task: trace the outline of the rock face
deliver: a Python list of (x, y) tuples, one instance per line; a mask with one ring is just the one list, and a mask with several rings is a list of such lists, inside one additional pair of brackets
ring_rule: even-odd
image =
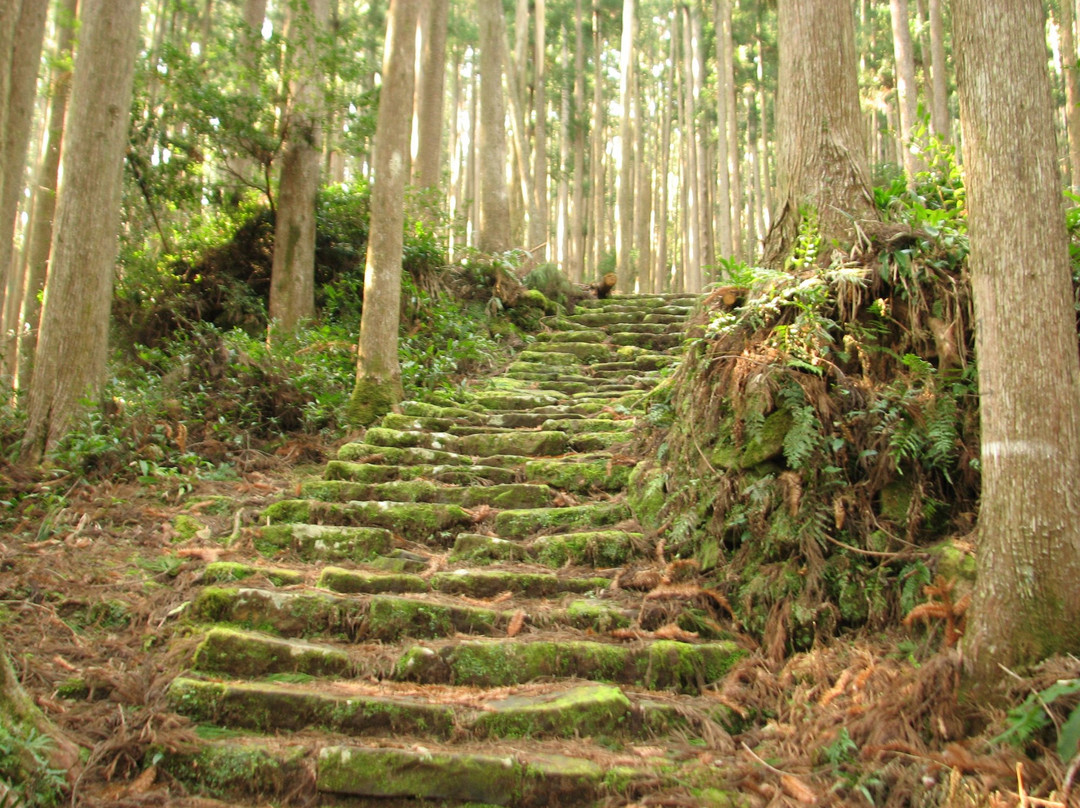
[[(549, 319), (549, 329), (499, 377), (480, 381), (454, 406), (407, 401), (328, 464), (324, 477), (301, 486), (298, 499), (279, 501), (264, 511), (251, 559), (207, 569), (204, 588), (187, 611), (195, 636), (188, 673), (172, 682), (168, 696), (174, 709), (203, 726), (201, 747), (164, 753), (161, 765), (195, 792), (250, 805), (289, 800), (296, 783), (308, 782), (305, 798), (322, 804), (483, 805), (525, 806), (619, 804), (686, 782), (678, 763), (697, 755), (687, 744), (724, 736), (725, 708), (705, 695), (742, 653), (713, 619), (682, 623), (686, 582), (665, 580), (657, 515), (665, 487), (651, 459), (629, 457), (636, 422), (663, 369), (677, 360), (692, 297), (634, 296), (586, 301), (574, 315)], [(663, 600), (667, 618), (646, 620), (646, 606)], [(714, 804), (717, 792), (702, 782), (702, 805)], [(274, 586), (243, 586), (252, 575)], [(737, 795), (724, 795), (723, 805), (739, 805)]]

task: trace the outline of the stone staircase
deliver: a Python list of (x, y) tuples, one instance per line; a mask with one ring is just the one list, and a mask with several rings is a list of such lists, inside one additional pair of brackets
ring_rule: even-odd
[(325, 805), (618, 805), (673, 788), (696, 790), (699, 805), (709, 805), (707, 774), (690, 776), (684, 763), (725, 742), (726, 708), (708, 692), (741, 654), (713, 620), (682, 627), (694, 586), (671, 581), (656, 536), (642, 530), (626, 492), (636, 461), (625, 453), (643, 398), (678, 353), (693, 297), (632, 296), (582, 302), (572, 316), (555, 317), (503, 375), (475, 383), (465, 407), (406, 402), (327, 465), (324, 478), (303, 484), (296, 497), (269, 506), (250, 544), (250, 560), (207, 564), (201, 590), (188, 609), (193, 635), (189, 669), (167, 691), (172, 708), (196, 721), (201, 744), (194, 750), (164, 752), (162, 765), (194, 791), (247, 804), (303, 799)]

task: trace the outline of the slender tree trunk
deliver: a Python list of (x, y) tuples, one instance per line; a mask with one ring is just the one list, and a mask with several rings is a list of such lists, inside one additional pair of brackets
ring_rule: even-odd
[(415, 75), (415, 33), (421, 0), (391, 0), (387, 18), (387, 31), (382, 68), (383, 83), (380, 95), (375, 134), (375, 172), (371, 203), (371, 211), (356, 383), (347, 408), (346, 417), (354, 425), (369, 425), (400, 401), (403, 395), (398, 350), (406, 172), (405, 154), (409, 151)]
[(63, 0), (60, 9), (63, 17), (58, 20), (56, 54), (53, 63), (47, 128), (41, 162), (37, 171), (24, 260), (22, 300), (19, 322), (17, 379), (19, 388), (24, 389), (29, 383), (37, 342), (40, 314), (39, 295), (45, 286), (55, 211), (62, 139), (71, 83), (70, 61), (73, 49), (78, 0)]
[(570, 162), (571, 138), (571, 122), (570, 115), (572, 94), (568, 35), (568, 31), (564, 27), (561, 38), (560, 61), (564, 77), (560, 98), (559, 119), (560, 123), (559, 138), (559, 167), (556, 204), (556, 246), (555, 257), (557, 264), (564, 273), (569, 275), (569, 268), (573, 246), (570, 238), (569, 179), (568, 171)]
[(509, 200), (505, 175), (506, 168), (505, 111), (503, 100), (503, 75), (505, 60), (503, 54), (503, 39), (504, 22), (502, 6), (500, 0), (478, 0), (481, 63), (480, 72), (480, 130), (481, 176), (479, 230), (478, 244), (481, 250), (488, 253), (506, 252), (511, 246)]
[(546, 262), (548, 254), (548, 179), (546, 79), (545, 0), (535, 0), (534, 71), (534, 110), (535, 114), (532, 180), (533, 199), (529, 223), (529, 248), (537, 260)]
[(593, 263), (592, 272), (598, 275), (605, 254), (604, 231), (606, 213), (604, 209), (605, 175), (604, 147), (605, 143), (605, 128), (603, 98), (604, 73), (602, 64), (600, 14), (598, 2), (594, 0), (593, 9), (593, 41), (594, 73), (592, 153), (590, 172), (592, 180), (592, 215)]
[(139, 0), (82, 0), (81, 29), (62, 156), (62, 185), (58, 202), (46, 296), (28, 401), (28, 424), (22, 447), (24, 460), (37, 460), (65, 435), (82, 399), (97, 394), (105, 375), (109, 317), (120, 214), (121, 176), (128, 133), (135, 60), (139, 42)]
[(623, 0), (622, 29), (620, 56), (620, 102), (622, 111), (619, 128), (620, 146), (616, 177), (617, 196), (616, 217), (616, 258), (617, 290), (625, 295), (633, 291), (633, 271), (631, 255), (633, 247), (633, 124), (632, 119), (633, 97), (633, 80), (632, 71), (635, 60), (634, 31), (636, 13), (634, 0)]
[(290, 106), (286, 152), (283, 157), (277, 209), (269, 307), (269, 316), (280, 333), (292, 333), (303, 321), (314, 317), (315, 227), (316, 199), (319, 187), (322, 146), (322, 107), (319, 90), (321, 79), (318, 38), (326, 31), (329, 11), (327, 0), (307, 0), (307, 8), (293, 20), (290, 48), (296, 49), (295, 66), (298, 77), (294, 84)]
[(957, 0), (953, 3), (956, 59), (967, 181), (971, 273), (979, 366), (982, 484), (978, 522), (977, 579), (964, 646), (965, 668), (978, 683), (1000, 679), (1003, 669), (1037, 661), (1054, 652), (1080, 651), (1080, 497), (1073, 482), (1080, 476), (1080, 377), (1067, 238), (1062, 208), (1049, 83), (1043, 54), (1045, 13), (1038, 0)]
[(461, 63), (460, 55), (454, 51), (451, 75), (451, 117), (449, 146), (450, 172), (447, 196), (447, 206), (449, 223), (448, 234), (448, 261), (454, 261), (457, 253), (458, 246), (456, 238), (462, 193), (463, 164), (462, 145), (462, 117), (464, 106), (464, 98), (460, 73)]
[(714, 24), (716, 35), (718, 82), (717, 107), (718, 156), (716, 163), (717, 178), (718, 250), (721, 256), (730, 257), (734, 254), (730, 170), (730, 144), (727, 137), (728, 125), (728, 112), (726, 97), (733, 80), (728, 52), (731, 47), (731, 0), (717, 0), (715, 5)]
[(932, 126), (934, 133), (948, 144), (951, 140), (948, 105), (947, 65), (945, 51), (943, 12), (943, 0), (929, 0), (929, 16), (933, 93)]
[(435, 189), (439, 186), (442, 164), (442, 139), (444, 112), (446, 49), (449, 9), (449, 0), (428, 0), (421, 13), (420, 24), (422, 35), (422, 46), (421, 69), (416, 96), (416, 126), (418, 130), (418, 144), (417, 159), (413, 166), (418, 186), (427, 189)]
[(43, 0), (24, 0), (13, 4), (18, 7), (12, 45), (0, 67), (0, 72), (7, 73), (9, 83), (6, 96), (0, 96), (0, 104), (6, 109), (0, 126), (0, 251), (0, 292), (3, 296), (3, 306), (0, 312), (0, 333), (3, 337), (0, 347), (0, 376), (13, 378), (16, 361), (15, 335), (21, 304), (22, 278), (14, 248), (19, 202), (25, 187), (25, 174), (46, 18), (49, 4)]
[(700, 292), (702, 287), (702, 236), (700, 224), (700, 189), (698, 181), (698, 152), (695, 121), (696, 116), (695, 93), (695, 64), (693, 44), (693, 34), (690, 8), (682, 6), (682, 65), (683, 69), (682, 94), (684, 111), (683, 146), (685, 218), (686, 264), (684, 268), (685, 286), (683, 291)]
[(573, 136), (573, 181), (571, 231), (571, 257), (569, 275), (571, 282), (581, 283), (584, 279), (586, 216), (585, 190), (586, 186), (585, 167), (586, 140), (585, 69), (585, 58), (586, 44), (584, 36), (584, 26), (582, 0), (575, 0), (574, 35), (575, 39), (573, 104), (572, 122)]
[(913, 44), (910, 30), (908, 4), (907, 0), (890, 0), (890, 7), (896, 68), (898, 103), (900, 119), (900, 135), (902, 142), (903, 165), (910, 184), (914, 182), (915, 175), (926, 168), (925, 164), (915, 152), (912, 141), (913, 133), (917, 118), (918, 101), (914, 62)]
[(759, 240), (764, 234), (761, 212), (761, 188), (759, 167), (758, 132), (758, 118), (754, 109), (754, 93), (748, 86), (743, 94), (747, 121), (748, 164), (747, 189), (748, 210), (747, 215), (747, 234), (748, 250), (752, 260), (756, 259), (759, 249)]
[(727, 128), (727, 138), (732, 214), (732, 254), (743, 254), (743, 204), (742, 200), (743, 192), (741, 174), (741, 153), (739, 139), (737, 112), (737, 90), (734, 79), (734, 65), (735, 51), (732, 37), (732, 11), (731, 0), (723, 0), (724, 27), (725, 31), (725, 63), (723, 67), (724, 72), (731, 80), (726, 82)]
[(1075, 39), (1074, 9), (1070, 0), (1061, 0), (1061, 44), (1066, 96), (1066, 117), (1068, 134), (1070, 179), (1072, 187), (1080, 187), (1080, 77), (1077, 70), (1077, 53)]
[(711, 211), (712, 207), (709, 189), (709, 164), (703, 128), (698, 119), (702, 109), (701, 99), (707, 68), (704, 53), (702, 23), (699, 4), (694, 3), (687, 6), (691, 38), (690, 45), (692, 64), (691, 81), (694, 116), (691, 120), (691, 141), (696, 152), (695, 161), (697, 170), (695, 175), (696, 197), (698, 206), (699, 262), (697, 282), (699, 291), (705, 286), (704, 265), (715, 265), (716, 258)]
[(767, 265), (781, 265), (797, 235), (801, 209), (807, 205), (816, 212), (820, 234), (828, 241), (850, 242), (855, 236), (855, 221), (878, 218), (869, 189), (868, 170), (859, 103), (852, 9), (847, 0), (778, 0), (779, 66), (776, 124), (778, 157), (777, 212), (765, 241), (764, 257)]
[(663, 99), (661, 107), (660, 160), (659, 199), (656, 218), (658, 223), (657, 234), (656, 264), (652, 291), (661, 292), (667, 289), (669, 280), (668, 255), (669, 187), (671, 140), (671, 121), (674, 114), (675, 96), (673, 90), (676, 55), (676, 38), (672, 29), (671, 33), (669, 54), (665, 64), (665, 79), (663, 85)]
[[(638, 290), (644, 293), (651, 285), (651, 248), (650, 229), (652, 194), (649, 182), (649, 162), (646, 149), (647, 145), (645, 120), (643, 116), (642, 89), (637, 87), (634, 94), (635, 156), (634, 235), (633, 239)], [(644, 71), (640, 71), (634, 85), (639, 85)]]

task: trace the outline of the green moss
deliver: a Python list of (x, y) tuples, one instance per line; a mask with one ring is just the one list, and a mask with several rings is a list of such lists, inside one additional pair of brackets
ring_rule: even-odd
[(56, 695), (61, 698), (68, 699), (79, 700), (87, 698), (90, 694), (90, 687), (82, 677), (73, 677), (60, 682), (56, 687)]
[(359, 376), (345, 410), (345, 422), (354, 427), (368, 426), (390, 411), (403, 397), (403, 391), (399, 377), (379, 380), (366, 376)]
[(667, 500), (667, 476), (658, 465), (650, 461), (646, 461), (635, 466), (629, 477), (627, 495), (628, 503), (635, 517), (645, 530), (654, 531), (660, 527), (660, 514)]
[(560, 568), (569, 563), (579, 565), (590, 565), (598, 567), (615, 567), (624, 564), (633, 553), (633, 544), (636, 539), (641, 539), (641, 534), (618, 531), (589, 531), (583, 532), (538, 537), (530, 544), (529, 549), (538, 563), (555, 568)]
[(588, 493), (595, 490), (606, 491), (621, 491), (626, 487), (630, 473), (630, 466), (613, 463), (609, 457), (599, 457), (594, 460), (529, 460), (524, 467), (524, 474), (527, 481), (547, 484), (552, 487), (573, 492)]
[(603, 634), (615, 629), (628, 627), (631, 621), (629, 616), (601, 602), (588, 600), (575, 600), (568, 605), (562, 616), (566, 624), (579, 629)]
[(478, 563), (487, 563), (495, 561), (521, 561), (528, 555), (524, 547), (515, 542), (481, 534), (461, 533), (456, 537), (450, 559), (452, 561), (467, 560)]
[(262, 518), (269, 523), (302, 523), (310, 521), (310, 503), (303, 500), (284, 500), (270, 504), (262, 513)]
[(413, 599), (388, 597), (376, 597), (371, 600), (363, 631), (366, 638), (387, 641), (395, 641), (403, 637), (428, 638), (451, 636), (455, 633), (492, 634), (500, 620), (499, 612), (481, 607), (463, 606), (450, 606)]
[(566, 453), (567, 439), (565, 433), (554, 431), (518, 431), (520, 432), (485, 433), (463, 436), (458, 439), (457, 446), (461, 453), (476, 457), (490, 457), (500, 455), (533, 456), (551, 456)]
[(286, 748), (233, 743), (222, 743), (204, 746), (195, 752), (163, 748), (156, 754), (153, 749), (147, 758), (160, 756), (160, 766), (173, 777), (185, 784), (198, 789), (213, 797), (242, 799), (255, 793), (264, 797), (284, 794), (305, 776), (307, 749), (302, 745)]
[(209, 673), (224, 674), (235, 677), (254, 677), (277, 673), (303, 673), (315, 676), (333, 675), (338, 676), (347, 675), (353, 667), (347, 654), (335, 648), (317, 646), (218, 627), (210, 630), (197, 647), (192, 661), (193, 669)]
[(176, 534), (174, 541), (189, 541), (197, 537), (209, 537), (209, 529), (205, 524), (186, 514), (178, 514), (173, 521), (173, 528)]
[(203, 575), (204, 581), (220, 583), (241, 580), (255, 575), (262, 574), (272, 583), (276, 586), (294, 585), (303, 582), (303, 574), (294, 571), (285, 569), (262, 569), (254, 566), (236, 562), (212, 562), (206, 565)]
[(566, 737), (616, 734), (628, 729), (631, 709), (630, 701), (618, 687), (590, 684), (545, 694), (512, 696), (490, 702), (486, 706), (488, 711), (481, 714), (472, 726), (475, 733), (485, 736), (511, 738), (520, 738), (552, 735)]
[(385, 573), (375, 574), (342, 569), (337, 567), (326, 567), (320, 575), (317, 586), (341, 593), (428, 592), (428, 583), (418, 575)]
[(617, 523), (630, 516), (630, 511), (627, 506), (617, 503), (598, 503), (594, 504), (561, 508), (551, 508), (512, 510), (501, 511), (496, 517), (495, 530), (501, 537), (509, 539), (522, 539), (542, 530), (568, 530), (601, 527)]

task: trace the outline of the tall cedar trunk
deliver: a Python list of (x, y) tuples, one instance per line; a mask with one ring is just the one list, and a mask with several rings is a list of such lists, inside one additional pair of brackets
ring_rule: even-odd
[(0, 291), (3, 296), (3, 305), (0, 311), (0, 332), (5, 335), (0, 345), (1, 375), (8, 376), (15, 370), (17, 320), (21, 307), (21, 273), (17, 269), (21, 264), (13, 251), (19, 202), (25, 186), (26, 157), (29, 144), (46, 16), (49, 4), (43, 0), (27, 0), (13, 4), (20, 8), (14, 31), (14, 39), (6, 62), (0, 62), (0, 70), (9, 76), (7, 97), (0, 96), (0, 103), (6, 110), (0, 129), (0, 246)]
[(682, 89), (684, 124), (682, 129), (684, 193), (685, 205), (685, 266), (683, 270), (684, 284), (681, 291), (698, 292), (702, 289), (700, 211), (701, 201), (699, 197), (698, 174), (698, 155), (696, 129), (695, 82), (695, 65), (690, 7), (683, 6), (682, 11), (682, 62), (683, 72)]
[(503, 35), (504, 24), (502, 4), (497, 0), (478, 0), (480, 53), (480, 159), (481, 163), (479, 232), (478, 243), (481, 252), (498, 253), (507, 251), (511, 245), (509, 200), (505, 172), (506, 168), (505, 112), (503, 98)]
[(463, 197), (467, 202), (466, 246), (475, 248), (479, 231), (479, 162), (478, 158), (480, 129), (479, 112), (480, 80), (478, 73), (474, 68), (469, 104), (468, 127), (468, 146), (464, 162)]
[(448, 245), (448, 260), (453, 261), (457, 253), (458, 244), (456, 240), (458, 229), (458, 221), (461, 193), (461, 184), (463, 160), (462, 150), (461, 123), (462, 111), (464, 107), (461, 76), (461, 59), (459, 53), (455, 50), (453, 57), (450, 94), (451, 100), (450, 127), (450, 137), (448, 145), (449, 163), (449, 181), (447, 193), (447, 206), (449, 221), (453, 224), (448, 230), (447, 241)]
[(914, 150), (911, 140), (917, 119), (918, 100), (915, 73), (913, 45), (909, 22), (908, 0), (890, 0), (890, 5), (896, 69), (898, 104), (900, 119), (900, 130), (899, 135), (902, 141), (903, 164), (910, 185), (918, 171), (925, 170), (925, 166)]
[(602, 64), (600, 15), (599, 4), (594, 0), (593, 9), (593, 28), (594, 90), (592, 104), (592, 114), (593, 128), (592, 134), (590, 170), (592, 197), (591, 210), (592, 268), (594, 274), (599, 275), (605, 253), (604, 229), (606, 220), (606, 213), (604, 208), (605, 184), (605, 165), (604, 161), (605, 131), (604, 108), (603, 102), (604, 72)]
[(545, 0), (535, 0), (534, 71), (534, 108), (535, 112), (532, 181), (533, 198), (529, 223), (529, 247), (537, 260), (544, 261), (548, 260), (548, 185), (547, 130), (545, 14)]
[(529, 0), (518, 0), (515, 14), (514, 35), (514, 46), (511, 51), (504, 17), (500, 16), (498, 22), (503, 40), (503, 52), (510, 55), (504, 61), (506, 95), (510, 105), (509, 110), (512, 136), (510, 161), (511, 177), (509, 200), (511, 215), (511, 239), (516, 245), (527, 241), (527, 225), (535, 218), (529, 143), (525, 100), (528, 90), (528, 68), (531, 61), (527, 58), (529, 38)]
[(767, 265), (781, 266), (797, 236), (801, 207), (808, 205), (816, 212), (821, 235), (828, 241), (850, 242), (854, 236), (854, 221), (877, 218), (869, 188), (866, 152), (860, 117), (852, 9), (847, 0), (778, 0), (779, 68), (776, 120), (778, 162), (777, 179), (777, 212), (765, 241), (764, 255)]
[(743, 239), (741, 159), (741, 153), (739, 145), (739, 130), (737, 116), (737, 90), (734, 78), (734, 60), (735, 56), (734, 43), (731, 38), (732, 26), (732, 8), (730, 2), (724, 2), (723, 9), (727, 34), (725, 42), (725, 63), (723, 68), (726, 76), (732, 77), (726, 88), (727, 120), (727, 139), (732, 211), (732, 248), (734, 254), (743, 254)]
[(269, 315), (278, 330), (285, 333), (295, 330), (301, 322), (314, 316), (315, 228), (315, 207), (320, 178), (322, 146), (322, 105), (320, 99), (321, 73), (319, 69), (318, 39), (327, 30), (328, 0), (306, 0), (306, 7), (294, 17), (290, 33), (290, 47), (295, 53), (294, 65), (297, 76), (293, 84), (287, 133), (287, 146), (282, 163), (276, 221), (269, 307)]
[(698, 281), (700, 290), (704, 285), (704, 265), (715, 265), (715, 248), (711, 214), (712, 204), (709, 191), (710, 181), (708, 153), (704, 132), (697, 119), (702, 107), (701, 99), (707, 68), (704, 52), (701, 13), (697, 3), (687, 6), (690, 19), (692, 70), (692, 92), (695, 114), (691, 124), (692, 140), (695, 151), (697, 172), (695, 176), (696, 194), (698, 205), (698, 230), (700, 235)]
[[(338, 145), (342, 130), (340, 118), (342, 105), (339, 94), (340, 79), (335, 61), (331, 60), (327, 67), (330, 73), (323, 78), (325, 106), (323, 118), (322, 169), (322, 182), (328, 184), (344, 182), (344, 159)], [(340, 11), (340, 0), (328, 0), (326, 35), (330, 41), (338, 41), (341, 35), (342, 23)]]
[(717, 115), (717, 137), (718, 143), (716, 167), (717, 181), (717, 205), (718, 240), (717, 247), (720, 255), (726, 258), (732, 256), (734, 251), (732, 229), (730, 172), (729, 167), (729, 144), (727, 139), (728, 111), (726, 100), (728, 89), (733, 81), (727, 52), (731, 47), (731, 0), (717, 0), (715, 8), (714, 25), (716, 32), (716, 55), (718, 70)]
[(743, 94), (747, 123), (747, 182), (746, 197), (749, 205), (746, 214), (746, 230), (747, 248), (752, 259), (758, 255), (759, 239), (763, 237), (760, 207), (760, 180), (758, 172), (758, 138), (757, 129), (758, 121), (754, 108), (752, 88), (746, 87)]
[(62, 186), (59, 194), (41, 327), (28, 400), (28, 424), (23, 443), (23, 458), (36, 461), (64, 435), (81, 401), (97, 393), (105, 375), (109, 319), (120, 212), (122, 168), (128, 133), (135, 60), (139, 42), (140, 0), (82, 0), (81, 30), (61, 161)]
[(35, 180), (32, 206), (27, 232), (23, 277), (22, 302), (19, 320), (17, 380), (20, 390), (29, 384), (37, 342), (40, 314), (39, 295), (45, 286), (55, 211), (62, 139), (71, 83), (70, 60), (73, 48), (78, 0), (63, 0), (60, 7), (62, 16), (57, 23), (57, 40), (50, 84), (50, 99), (44, 147)]
[(415, 72), (415, 34), (421, 0), (391, 0), (382, 68), (383, 81), (378, 107), (374, 148), (375, 173), (371, 196), (371, 211), (356, 383), (347, 408), (347, 419), (353, 425), (368, 425), (391, 409), (403, 397), (398, 348), (404, 219), (404, 194), (406, 179), (406, 155), (409, 149)]
[[(635, 130), (635, 160), (634, 235), (633, 239), (639, 292), (644, 292), (651, 287), (651, 251), (650, 226), (652, 193), (649, 182), (650, 174), (646, 150), (646, 127), (643, 115), (643, 89), (635, 86), (634, 98), (635, 112), (634, 116)], [(640, 85), (643, 71), (637, 74), (635, 85)]]
[(660, 162), (658, 200), (656, 210), (657, 230), (657, 242), (656, 259), (652, 292), (662, 292), (667, 290), (670, 273), (668, 267), (669, 178), (671, 143), (671, 120), (674, 112), (675, 96), (673, 90), (673, 74), (675, 69), (676, 47), (676, 38), (672, 30), (668, 57), (665, 63), (665, 79), (663, 85), (663, 98), (661, 109)]
[(580, 282), (584, 279), (586, 210), (585, 195), (586, 112), (585, 101), (585, 61), (586, 43), (584, 37), (584, 26), (582, 0), (575, 0), (574, 30), (575, 34), (574, 77), (572, 124), (573, 132), (573, 181), (571, 229), (571, 257), (569, 275), (571, 281)]
[(623, 0), (622, 29), (620, 56), (620, 96), (621, 112), (619, 129), (620, 147), (616, 178), (617, 190), (616, 221), (616, 254), (617, 290), (623, 294), (633, 292), (633, 274), (631, 260), (633, 245), (633, 184), (632, 71), (634, 63), (634, 47), (635, 0)]
[(934, 133), (947, 143), (951, 141), (948, 107), (948, 85), (946, 73), (946, 63), (943, 14), (943, 0), (929, 0), (929, 18), (933, 91), (932, 126)]
[(978, 522), (977, 579), (964, 646), (965, 668), (979, 683), (1001, 677), (1001, 669), (1039, 660), (1052, 653), (1080, 651), (1080, 494), (1074, 483), (1080, 476), (1080, 377), (1067, 238), (1062, 208), (1050, 88), (1043, 55), (1045, 14), (1039, 0), (954, 0), (954, 30), (968, 200), (970, 260), (979, 365), (982, 485)]
[(422, 188), (435, 189), (439, 185), (442, 162), (442, 140), (446, 66), (446, 45), (448, 28), (449, 0), (428, 0), (421, 14), (422, 42), (421, 72), (419, 77), (416, 107), (416, 126), (418, 130), (418, 148), (414, 170), (418, 185)]
[(569, 85), (571, 78), (569, 59), (568, 30), (564, 27), (562, 32), (560, 52), (560, 65), (563, 71), (564, 85), (561, 89), (559, 107), (559, 165), (556, 201), (556, 227), (555, 258), (560, 268), (564, 273), (569, 274), (570, 254), (572, 247), (570, 238), (569, 183), (568, 171), (570, 160), (571, 132), (570, 116), (572, 89)]
[(1061, 0), (1061, 44), (1066, 96), (1066, 112), (1069, 152), (1070, 183), (1074, 188), (1080, 186), (1080, 78), (1077, 71), (1077, 55), (1074, 28), (1074, 10), (1070, 0)]

